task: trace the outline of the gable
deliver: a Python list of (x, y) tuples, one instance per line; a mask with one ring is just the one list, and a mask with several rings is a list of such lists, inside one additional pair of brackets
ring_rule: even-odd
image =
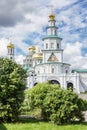
[(58, 61), (58, 60), (54, 53), (52, 52), (49, 58), (48, 57), (48, 61), (55, 61), (53, 62), (57, 61)]

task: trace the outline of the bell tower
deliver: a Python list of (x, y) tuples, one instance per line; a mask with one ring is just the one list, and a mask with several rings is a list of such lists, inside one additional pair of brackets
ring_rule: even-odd
[(13, 43), (11, 41), (7, 46), (8, 51), (7, 54), (9, 59), (14, 60), (14, 50), (15, 48)]
[(46, 35), (43, 39), (44, 45), (44, 49), (42, 50), (43, 54), (43, 63), (51, 62), (50, 59), (54, 59), (54, 62), (63, 62), (63, 49), (61, 48), (61, 44), (62, 38), (59, 37), (57, 32), (58, 28), (56, 25), (55, 15), (52, 10), (49, 16), (48, 25), (46, 28)]

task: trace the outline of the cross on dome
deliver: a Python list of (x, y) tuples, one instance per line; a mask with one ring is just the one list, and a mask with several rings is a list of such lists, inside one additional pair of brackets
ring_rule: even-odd
[(50, 5), (50, 10), (51, 8), (50, 15), (49, 16), (50, 20), (54, 20), (55, 16), (54, 14), (53, 7), (54, 6)]

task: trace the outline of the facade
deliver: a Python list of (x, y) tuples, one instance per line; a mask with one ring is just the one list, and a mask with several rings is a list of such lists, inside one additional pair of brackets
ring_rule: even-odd
[(70, 68), (70, 64), (66, 63), (63, 62), (63, 49), (61, 48), (61, 44), (62, 38), (59, 37), (57, 33), (57, 30), (55, 16), (54, 14), (50, 14), (49, 17), (48, 26), (46, 28), (47, 33), (45, 37), (41, 40), (43, 40), (44, 47), (43, 50), (42, 50), (37, 53), (34, 52), (33, 56), (32, 54), (32, 69), (33, 67), (32, 71), (30, 66), (29, 65), (28, 71), (29, 77), (27, 79), (27, 87), (30, 88), (37, 84), (37, 83), (42, 82), (46, 82), (48, 81), (53, 84), (58, 84), (62, 87), (60, 88), (68, 89), (70, 86), (73, 91), (78, 93), (87, 91), (87, 69), (83, 70), (79, 69), (77, 70), (73, 70), (73, 72)]
[[(61, 47), (62, 38), (59, 37), (57, 31), (58, 29), (56, 25), (55, 15), (52, 12), (49, 16), (48, 26), (46, 28), (46, 36), (42, 39), (43, 41), (44, 47), (41, 51), (39, 48), (37, 52), (36, 49), (34, 46), (31, 46), (29, 49), (29, 53), (26, 57), (23, 62), (23, 66), (25, 70), (26, 69), (28, 74), (27, 83), (27, 88), (31, 88), (40, 82), (46, 82), (48, 81), (53, 84), (59, 84), (61, 88), (67, 89), (70, 88), (75, 92), (78, 93), (87, 91), (87, 69), (81, 70), (83, 69), (79, 69), (71, 70), (70, 66), (71, 66), (70, 64), (66, 63), (63, 62), (63, 50)], [(8, 56), (10, 59), (14, 59), (14, 46), (12, 46), (13, 44), (7, 46), (8, 50)]]
[(35, 48), (36, 47), (33, 46), (29, 47), (29, 53), (23, 61), (23, 65), (24, 69), (28, 70), (28, 69), (32, 70), (33, 68), (33, 61), (32, 56), (33, 56), (35, 52)]

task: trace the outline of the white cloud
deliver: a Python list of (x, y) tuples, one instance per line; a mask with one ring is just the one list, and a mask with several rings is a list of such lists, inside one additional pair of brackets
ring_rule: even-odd
[(77, 1), (78, 0), (69, 1), (71, 0), (60, 0), (62, 1), (56, 0), (51, 0), (50, 4), (51, 2), (51, 6), (52, 5), (57, 8), (59, 8), (59, 9), (63, 7), (71, 4)]
[(78, 56), (81, 54), (81, 47), (82, 47), (81, 43), (77, 42), (73, 44), (71, 44), (67, 43), (65, 50), (66, 51), (64, 51), (67, 56), (73, 56), (71, 57)]
[(82, 56), (81, 52), (82, 44), (78, 42), (77, 42), (73, 44), (68, 44), (70, 43), (67, 44), (65, 49), (64, 52), (64, 61), (71, 64), (71, 68), (87, 68), (87, 57), (86, 56)]
[[(83, 11), (83, 9), (79, 3), (79, 2), (75, 5), (72, 8), (71, 5), (75, 2), (77, 2), (77, 0), (69, 1), (71, 0), (60, 0), (62, 1), (56, 0), (45, 0), (47, 1), (41, 0), (31, 0), (15, 0), (14, 3), (14, 7), (10, 5), (10, 2), (13, 0), (8, 0), (6, 3), (6, 0), (1, 0), (0, 6), (3, 1), (5, 1), (5, 5), (2, 7), (1, 5), (0, 11), (2, 15), (0, 15), (9, 20), (3, 24), (2, 20), (0, 23), (0, 56), (6, 56), (7, 54), (7, 45), (9, 41), (8, 38), (13, 37), (13, 40), (12, 40), (15, 45), (16, 61), (21, 64), (24, 57), (23, 54), (27, 54), (28, 52), (28, 48), (30, 44), (30, 41), (32, 41), (31, 45), (32, 44), (38, 44), (42, 46), (42, 42), (40, 36), (44, 34), (43, 29), (48, 23), (48, 17), (50, 10), (50, 8), (46, 8), (50, 5), (53, 5), (55, 10), (58, 10), (57, 14), (55, 14), (56, 16), (56, 21), (58, 21), (56, 24), (61, 26), (59, 29), (59, 34), (60, 32), (64, 42), (63, 44), (62, 42), (64, 49), (65, 47), (64, 56), (66, 61), (72, 64), (72, 66), (86, 67), (86, 57), (83, 57), (81, 52), (81, 48), (83, 47), (87, 47), (87, 35), (86, 37), (87, 31), (87, 26), (85, 22), (82, 22), (85, 16), (85, 20), (87, 19), (85, 13), (86, 15), (86, 10)], [(75, 30), (81, 28), (85, 28), (85, 35), (84, 33), (85, 38), (84, 39), (79, 36), (83, 34), (83, 33)], [(30, 35), (33, 35), (33, 33), (37, 33), (41, 35), (39, 35), (38, 36), (34, 38)], [(24, 42), (24, 40), (29, 40), (28, 44)], [(11, 10), (12, 10), (10, 17), (8, 11)], [(62, 22), (64, 22), (65, 25), (63, 26), (62, 27)], [(74, 39), (75, 43), (73, 45), (72, 42)], [(69, 39), (70, 41), (71, 42), (69, 45)], [(69, 32), (72, 31), (73, 31), (73, 33)], [(81, 14), (78, 13), (81, 12)], [(82, 41), (82, 43), (79, 42)]]
[(7, 46), (9, 42), (9, 40), (2, 38), (0, 40), (0, 55), (1, 57), (5, 56), (6, 58), (7, 54)]
[(25, 57), (23, 55), (19, 55), (15, 57), (15, 61), (19, 64), (23, 65), (23, 61)]

